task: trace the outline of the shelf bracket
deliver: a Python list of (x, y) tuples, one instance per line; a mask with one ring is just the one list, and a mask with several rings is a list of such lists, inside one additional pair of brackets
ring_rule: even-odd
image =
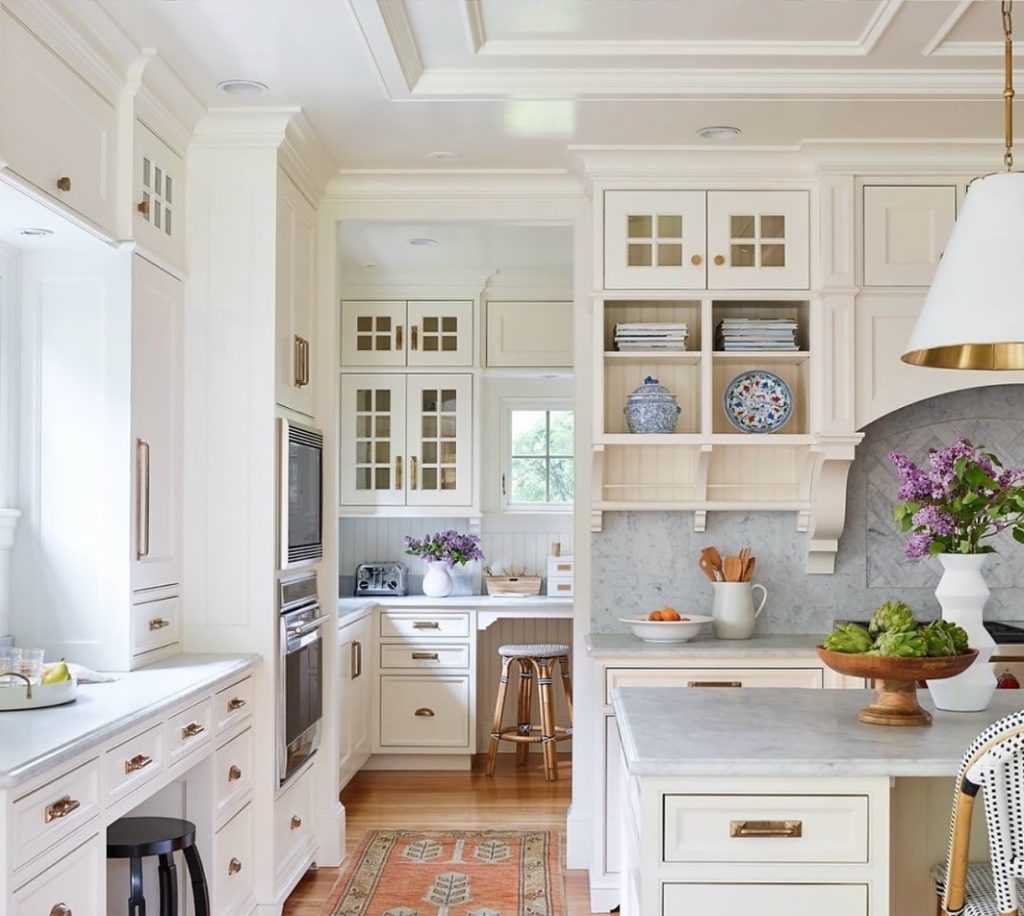
[(807, 574), (832, 574), (835, 570), (835, 560), (846, 517), (846, 494), (849, 469), (854, 459), (856, 447), (864, 437), (862, 433), (822, 437), (814, 448), (819, 454), (811, 494), (811, 510), (808, 528), (808, 551), (806, 569)]
[(702, 533), (706, 531), (707, 514), (707, 510), (695, 510), (693, 513), (693, 531), (696, 533)]

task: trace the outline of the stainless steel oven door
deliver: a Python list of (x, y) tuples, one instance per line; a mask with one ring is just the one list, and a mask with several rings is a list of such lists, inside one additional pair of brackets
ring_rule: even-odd
[(318, 616), (318, 609), (314, 606), (281, 615), (281, 674), (278, 730), (279, 734), (278, 765), (279, 780), (282, 784), (310, 757), (315, 753), (319, 745), (323, 697), (323, 642), (321, 630), (326, 617)]

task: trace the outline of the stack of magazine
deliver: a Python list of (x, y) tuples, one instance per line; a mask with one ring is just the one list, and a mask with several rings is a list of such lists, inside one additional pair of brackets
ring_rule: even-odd
[(664, 351), (685, 351), (688, 334), (688, 327), (686, 323), (657, 322), (640, 322), (636, 323), (619, 323), (615, 324), (614, 340), (617, 350), (624, 352), (647, 351), (655, 350)]
[(798, 351), (796, 336), (798, 325), (794, 319), (778, 318), (723, 318), (717, 326), (715, 347), (720, 351), (748, 350), (767, 351)]

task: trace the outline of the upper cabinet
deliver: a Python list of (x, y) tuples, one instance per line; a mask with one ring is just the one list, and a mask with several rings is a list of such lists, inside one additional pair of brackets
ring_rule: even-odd
[(473, 301), (394, 300), (390, 301), (345, 301), (341, 303), (341, 365), (347, 367), (470, 367), (473, 362)]
[(5, 8), (0, 15), (0, 86), (0, 157), (9, 169), (47, 195), (80, 214), (112, 237), (116, 235), (117, 145), (117, 113), (114, 105), (81, 77)]
[(134, 127), (133, 170), (133, 233), (140, 246), (160, 259), (173, 265), (182, 265), (184, 261), (184, 240), (185, 222), (184, 195), (185, 189), (183, 160), (141, 121), (136, 120)]
[(805, 289), (809, 287), (809, 194), (805, 191), (641, 191), (611, 190), (604, 193), (604, 284), (606, 289)]
[(314, 208), (283, 170), (278, 169), (276, 294), (277, 384), (277, 403), (309, 416), (313, 416), (315, 382), (312, 363), (312, 344), (315, 321), (315, 249), (316, 215)]
[(901, 286), (924, 287), (929, 285), (955, 221), (957, 190), (954, 185), (914, 186), (866, 185), (863, 189), (863, 265), (865, 286)]
[(486, 365), (490, 367), (571, 367), (573, 363), (573, 303), (569, 301), (501, 301), (489, 300), (486, 304)]

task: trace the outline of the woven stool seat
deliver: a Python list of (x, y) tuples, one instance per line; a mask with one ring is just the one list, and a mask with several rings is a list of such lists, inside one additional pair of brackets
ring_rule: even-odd
[(499, 654), (504, 658), (522, 657), (527, 658), (546, 658), (566, 656), (570, 653), (569, 646), (560, 644), (510, 644), (499, 647)]

